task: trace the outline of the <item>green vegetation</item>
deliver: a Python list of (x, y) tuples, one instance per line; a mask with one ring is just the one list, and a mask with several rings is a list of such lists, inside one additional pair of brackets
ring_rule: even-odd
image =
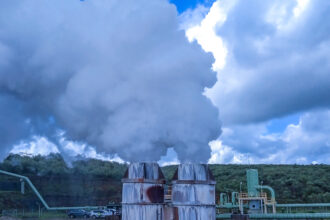
[[(0, 165), (0, 169), (28, 176), (43, 196), (50, 206), (66, 206), (105, 205), (111, 202), (121, 202), (121, 179), (124, 173), (127, 168), (127, 164), (121, 164), (113, 162), (109, 162), (93, 159), (82, 159), (74, 161), (68, 165), (59, 154), (52, 154), (48, 156), (37, 156), (31, 157), (27, 156), (13, 155), (8, 156)], [(276, 193), (276, 198), (279, 203), (299, 203), (330, 202), (330, 165), (218, 165), (209, 165), (217, 182), (216, 188), (217, 195), (221, 192), (240, 191), (240, 182), (242, 182), (242, 191), (246, 191), (246, 169), (254, 168), (259, 170), (259, 178), (263, 181), (262, 185), (268, 185), (274, 188)], [(21, 208), (36, 208), (38, 200), (27, 186), (25, 195), (20, 194), (20, 185), (19, 180), (11, 177), (0, 175), (0, 209)], [(167, 166), (162, 169), (167, 180), (171, 180), (177, 166)]]
[[(277, 203), (303, 203), (330, 202), (330, 165), (220, 165), (216, 165), (210, 165), (210, 168), (217, 182), (216, 187), (216, 192), (225, 192), (240, 191), (240, 182), (242, 182), (241, 190), (247, 192), (246, 183), (246, 169), (258, 169), (260, 184), (271, 186), (275, 190)], [(169, 166), (163, 168), (164, 175), (168, 178), (171, 178), (175, 172), (176, 166)]]
[(217, 181), (216, 191), (230, 191), (232, 190), (239, 191), (240, 186), (240, 182), (242, 182), (242, 191), (246, 191), (246, 169), (252, 168), (257, 170), (258, 168), (260, 184), (270, 186), (275, 190), (277, 203), (303, 203), (330, 202), (330, 185), (328, 184), (330, 180), (330, 165), (250, 165), (211, 165), (211, 169)]
[[(122, 164), (92, 159), (77, 160), (68, 165), (59, 154), (52, 154), (45, 157), (41, 156), (37, 156), (31, 157), (27, 156), (13, 155), (8, 156), (0, 165), (0, 169), (19, 174), (29, 177), (30, 179), (50, 206), (74, 206), (97, 205), (104, 205), (110, 202), (121, 202), (121, 178), (127, 167), (127, 164)], [(7, 208), (21, 208), (26, 207), (28, 208), (35, 207), (39, 201), (30, 188), (26, 186), (26, 192), (23, 196), (20, 192), (20, 184), (18, 179), (0, 174), (0, 209)], [(1, 192), (2, 191), (12, 191), (10, 192)]]

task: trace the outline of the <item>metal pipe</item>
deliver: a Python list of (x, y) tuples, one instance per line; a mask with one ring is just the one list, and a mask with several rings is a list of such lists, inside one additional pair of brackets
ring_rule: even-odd
[(233, 206), (235, 204), (237, 204), (238, 196), (239, 195), (238, 192), (232, 192), (232, 196), (231, 200), (232, 198), (232, 202)]
[(302, 203), (300, 204), (276, 204), (276, 207), (330, 207), (330, 203), (312, 203), (308, 204)]
[[(330, 203), (302, 203), (298, 204), (276, 204), (276, 207), (280, 208), (293, 207), (325, 207), (330, 207)], [(235, 204), (221, 205), (222, 204), (218, 205), (217, 204), (216, 208), (238, 208), (239, 206)], [(273, 204), (268, 204), (266, 205), (270, 206)]]
[(34, 192), (45, 207), (46, 209), (50, 209), (50, 208), (43, 198), (32, 183), (29, 179), (29, 178), (24, 176), (13, 173), (8, 172), (6, 171), (0, 170), (0, 173), (7, 175), (12, 176), (19, 178), (20, 178), (25, 181), (27, 182)]
[(274, 201), (275, 201), (275, 192), (272, 187), (264, 185), (260, 186), (262, 185), (259, 185), (255, 187), (258, 189), (266, 189), (270, 191), (271, 195), (271, 200)]
[(25, 194), (25, 183), (23, 179), (20, 179), (21, 185), (21, 194)]
[[(249, 214), (249, 218), (252, 219), (315, 219), (330, 218), (330, 213), (292, 213), (290, 214)], [(231, 214), (217, 214), (216, 218), (219, 219), (231, 219)]]
[(251, 214), (248, 216), (252, 219), (312, 219), (328, 218), (330, 217), (330, 213), (292, 213), (288, 214)]
[[(234, 208), (238, 208), (240, 206), (237, 204), (225, 204), (223, 205), (216, 205), (216, 208), (226, 208), (230, 209)], [(246, 204), (245, 203), (243, 207), (246, 208), (249, 206)]]
[(226, 193), (220, 193), (220, 203), (221, 205), (225, 205), (227, 203), (226, 199), (227, 201), (227, 197)]
[(2, 170), (0, 170), (0, 173), (3, 174), (19, 178), (23, 180), (24, 181), (26, 181), (33, 191), (37, 196), (43, 205), (46, 209), (51, 211), (56, 210), (65, 210), (82, 209), (96, 209), (101, 207), (99, 206), (93, 206), (75, 207), (49, 207), (48, 205), (36, 188), (33, 184), (28, 177), (13, 173)]
[(216, 219), (231, 219), (231, 214), (230, 213), (226, 213), (224, 214), (218, 214), (216, 215)]

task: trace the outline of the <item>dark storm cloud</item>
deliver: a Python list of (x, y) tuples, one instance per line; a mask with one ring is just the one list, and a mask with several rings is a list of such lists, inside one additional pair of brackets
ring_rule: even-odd
[[(117, 155), (127, 160), (158, 160), (169, 147), (173, 147), (181, 160), (206, 161), (210, 155), (208, 142), (219, 137), (220, 127), (217, 110), (203, 94), (204, 87), (212, 87), (216, 80), (215, 73), (210, 70), (213, 60), (210, 54), (205, 54), (196, 43), (188, 44), (183, 31), (178, 30), (176, 10), (174, 6), (163, 0), (151, 1), (144, 0), (139, 2), (131, 0), (119, 1), (78, 1), (72, 0), (40, 1), (0, 1), (0, 97), (11, 96), (10, 100), (0, 103), (0, 114), (7, 120), (1, 121), (0, 129), (10, 126), (12, 130), (6, 130), (6, 134), (11, 137), (1, 146), (2, 154), (7, 152), (11, 145), (19, 140), (35, 135), (53, 136), (57, 129), (65, 130), (67, 138), (85, 142), (96, 147), (98, 151)], [(18, 100), (18, 104), (6, 104)], [(13, 135), (17, 128), (20, 133)]]

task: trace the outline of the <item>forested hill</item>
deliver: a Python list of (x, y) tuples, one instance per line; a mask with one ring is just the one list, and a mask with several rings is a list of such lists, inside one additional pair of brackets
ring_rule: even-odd
[[(330, 165), (220, 165), (210, 165), (210, 168), (217, 182), (216, 187), (216, 192), (231, 192), (233, 191), (240, 192), (240, 181), (242, 183), (241, 191), (245, 192), (247, 191), (246, 180), (246, 169), (257, 169), (259, 173), (259, 180), (262, 185), (267, 185), (272, 187), (275, 191), (276, 195), (276, 199), (278, 203), (303, 203), (326, 202), (330, 202)], [(177, 167), (173, 166), (163, 167), (163, 171), (166, 177), (171, 176)]]
[[(52, 206), (104, 205), (110, 202), (121, 202), (121, 179), (128, 165), (113, 162), (109, 162), (93, 159), (76, 160), (68, 166), (60, 155), (56, 154), (52, 154), (48, 156), (37, 156), (31, 157), (27, 156), (13, 155), (8, 156), (0, 165), (0, 169), (24, 175), (29, 177), (46, 200)], [(216, 179), (217, 183), (216, 187), (217, 193), (222, 192), (240, 191), (240, 182), (242, 182), (242, 191), (246, 191), (246, 169), (253, 168), (258, 169), (259, 173), (259, 178), (263, 181), (263, 185), (268, 185), (274, 188), (276, 193), (276, 198), (279, 203), (324, 202), (330, 202), (330, 165), (216, 165), (209, 165)], [(22, 195), (19, 193), (20, 185), (19, 180), (14, 178), (8, 178), (0, 173), (0, 209), (12, 207), (28, 206), (32, 204), (36, 204), (37, 199), (27, 186), (26, 194)], [(177, 166), (167, 166), (162, 168), (167, 180), (170, 180)]]

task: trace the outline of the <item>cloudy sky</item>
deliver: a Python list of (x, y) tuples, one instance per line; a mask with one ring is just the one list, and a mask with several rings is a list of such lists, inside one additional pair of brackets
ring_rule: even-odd
[(211, 7), (201, 4), (181, 14), (183, 26), (190, 41), (196, 40), (207, 51), (212, 52), (216, 60), (213, 66), (218, 74), (218, 80), (215, 86), (207, 91), (207, 95), (219, 109), (223, 132), (219, 139), (211, 143), (213, 151), (211, 162), (221, 162), (246, 163), (246, 161), (261, 163), (330, 163), (330, 134), (329, 125), (330, 113), (329, 109), (330, 99), (330, 30), (329, 19), (330, 3), (326, 1), (318, 1), (298, 0), (296, 1), (215, 1)]
[(0, 103), (1, 159), (10, 152), (41, 153), (60, 152), (67, 158), (80, 154), (90, 157), (117, 161), (148, 160), (158, 160), (163, 164), (176, 163), (180, 160), (205, 161), (212, 163), (294, 163), (301, 164), (330, 163), (330, 2), (321, 0), (277, 0), (273, 1), (255, 0), (204, 0), (186, 1), (180, 0), (130, 1), (94, 1), (62, 0), (49, 3), (10, 0), (0, 2)]

